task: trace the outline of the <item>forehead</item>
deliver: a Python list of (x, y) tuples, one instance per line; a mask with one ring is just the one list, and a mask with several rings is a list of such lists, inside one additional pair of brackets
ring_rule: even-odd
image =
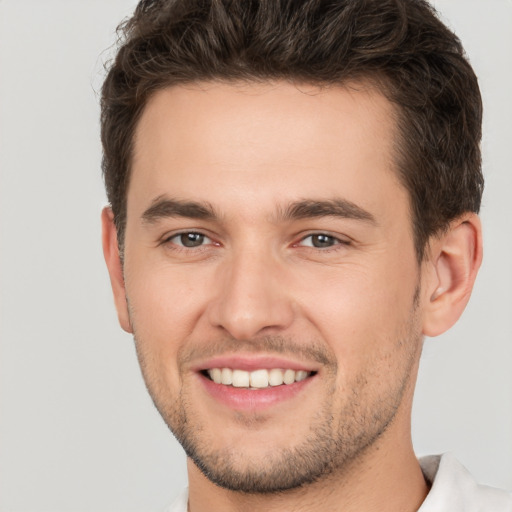
[(394, 108), (380, 92), (368, 85), (352, 84), (342, 87), (323, 87), (276, 82), (263, 84), (247, 83), (202, 83), (168, 88), (155, 93), (146, 106), (135, 133), (132, 173), (128, 195), (128, 209), (137, 202), (147, 203), (164, 194), (180, 198), (222, 203), (248, 208), (252, 198), (261, 208), (300, 198), (340, 196), (361, 202), (368, 209), (380, 193), (388, 193), (400, 188), (394, 169), (393, 151), (396, 127)]

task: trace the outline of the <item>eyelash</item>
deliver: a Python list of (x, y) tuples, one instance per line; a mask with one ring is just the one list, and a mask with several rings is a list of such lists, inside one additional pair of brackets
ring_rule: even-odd
[[(350, 245), (349, 241), (341, 239), (331, 234), (323, 232), (318, 232), (309, 234), (301, 238), (294, 246), (300, 246), (318, 250), (322, 252), (327, 252), (335, 250), (338, 250), (343, 247)], [(325, 247), (314, 247), (313, 243), (306, 245), (301, 245), (305, 240), (309, 239), (313, 239), (315, 237), (324, 237), (334, 243)]]
[[(164, 238), (161, 243), (163, 246), (168, 244), (172, 246), (174, 250), (197, 250), (211, 244), (216, 245), (220, 245), (216, 243), (207, 235), (198, 231), (184, 231), (176, 233)], [(202, 243), (196, 246), (187, 246), (182, 243), (172, 242), (172, 240), (182, 237), (187, 236), (196, 235), (202, 237), (211, 243), (206, 244)]]
[[(166, 237), (162, 240), (161, 245), (169, 245), (174, 251), (188, 251), (192, 250), (197, 251), (205, 248), (209, 245), (220, 246), (220, 244), (214, 241), (207, 235), (199, 231), (191, 231), (178, 232)], [(303, 247), (324, 253), (338, 250), (351, 244), (350, 241), (344, 240), (325, 232), (315, 232), (302, 237), (299, 241), (292, 244), (292, 247)], [(191, 246), (184, 245), (181, 239), (181, 243), (173, 242), (173, 239), (178, 239), (185, 236), (194, 236), (203, 237), (201, 245)], [(314, 237), (323, 237), (333, 244), (323, 247), (315, 247), (312, 241)], [(311, 239), (311, 243), (306, 245), (303, 244), (307, 239)], [(208, 243), (203, 242), (208, 241)]]

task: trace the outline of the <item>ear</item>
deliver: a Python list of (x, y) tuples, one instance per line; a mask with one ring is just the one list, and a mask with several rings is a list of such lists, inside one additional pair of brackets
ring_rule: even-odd
[(120, 325), (126, 332), (131, 333), (133, 332), (129, 316), (125, 288), (124, 278), (117, 237), (117, 233), (113, 218), (113, 213), (110, 207), (105, 207), (102, 212), (101, 221), (102, 219), (102, 237), (103, 251), (109, 274)]
[(436, 336), (446, 331), (458, 320), (465, 308), (470, 297), (479, 267), (482, 260), (482, 237), (480, 220), (476, 214), (469, 213), (451, 223), (449, 229), (431, 243), (427, 265), (423, 325), (423, 334), (431, 337)]

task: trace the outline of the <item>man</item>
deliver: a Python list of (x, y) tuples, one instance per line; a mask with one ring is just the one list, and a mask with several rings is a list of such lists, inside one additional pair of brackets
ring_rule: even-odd
[(102, 214), (104, 250), (121, 327), (133, 334), (143, 375), (156, 407), (188, 455), (189, 489), (170, 510), (195, 512), (240, 510), (413, 511), (512, 510), (511, 495), (477, 485), (452, 457), (416, 459), (411, 442), (410, 419), (414, 387), (424, 336), (440, 335), (457, 321), (469, 298), (482, 256), (482, 236), (478, 213), (483, 185), (480, 167), (481, 101), (477, 81), (457, 38), (437, 18), (431, 7), (421, 0), (254, 1), (145, 0), (124, 25), (124, 40), (102, 88), (102, 132), (105, 179), (110, 205)]

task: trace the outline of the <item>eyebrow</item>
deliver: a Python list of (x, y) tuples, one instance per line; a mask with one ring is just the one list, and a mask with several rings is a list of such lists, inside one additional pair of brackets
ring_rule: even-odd
[[(319, 200), (309, 199), (292, 202), (285, 207), (278, 208), (276, 220), (295, 220), (324, 217), (337, 217), (365, 221), (373, 224), (377, 224), (375, 217), (369, 212), (352, 202), (341, 198), (326, 200)], [(215, 220), (219, 218), (213, 206), (207, 202), (187, 201), (160, 196), (153, 200), (151, 206), (145, 210), (141, 217), (143, 222), (151, 224), (155, 223), (162, 219), (176, 217), (206, 220)]]
[(141, 217), (143, 222), (151, 224), (155, 223), (162, 219), (176, 217), (180, 217), (207, 220), (212, 220), (218, 217), (212, 205), (206, 202), (186, 201), (160, 196), (153, 200), (151, 206), (145, 210)]
[(369, 212), (349, 200), (338, 198), (327, 200), (320, 200), (308, 199), (294, 202), (278, 212), (278, 219), (291, 220), (325, 217), (337, 217), (365, 221), (373, 224), (377, 224), (375, 217)]

